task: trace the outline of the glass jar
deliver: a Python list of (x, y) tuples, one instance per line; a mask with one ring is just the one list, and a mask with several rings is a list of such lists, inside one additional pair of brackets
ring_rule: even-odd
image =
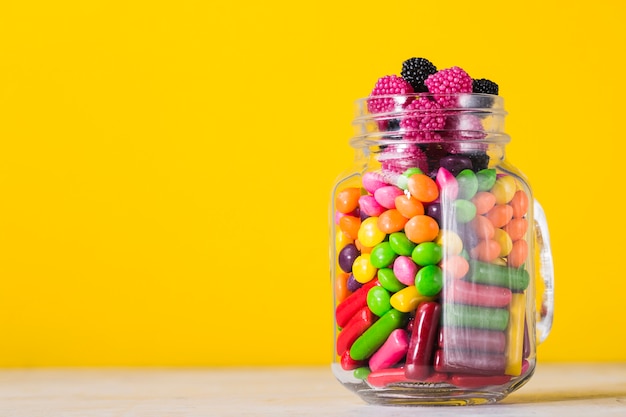
[[(331, 201), (331, 271), (334, 299), (334, 338), (332, 370), (339, 382), (369, 403), (406, 405), (417, 404), (466, 405), (497, 402), (526, 383), (535, 371), (537, 345), (547, 337), (553, 321), (553, 269), (548, 230), (544, 214), (523, 174), (505, 159), (505, 145), (511, 140), (504, 130), (505, 113), (503, 97), (485, 94), (434, 95), (420, 94), (369, 97), (356, 101), (355, 134), (350, 143), (356, 154), (352, 168), (342, 174), (334, 185)], [(536, 297), (536, 287), (541, 288), (542, 299)]]

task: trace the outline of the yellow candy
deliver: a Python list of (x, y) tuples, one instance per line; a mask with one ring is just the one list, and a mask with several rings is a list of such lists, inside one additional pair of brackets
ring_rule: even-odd
[(503, 257), (507, 256), (510, 252), (512, 248), (513, 243), (511, 238), (507, 232), (502, 229), (498, 228), (494, 230), (494, 239), (500, 246), (500, 251), (499, 256)]
[(356, 281), (364, 284), (372, 280), (377, 274), (377, 269), (371, 264), (370, 259), (370, 254), (360, 254), (354, 261), (352, 268), (352, 273)]
[(373, 247), (382, 242), (387, 235), (379, 229), (378, 224), (378, 216), (373, 216), (366, 219), (362, 222), (358, 232), (358, 239), (363, 246), (368, 247)]
[(525, 306), (526, 300), (525, 293), (513, 293), (510, 305), (510, 314), (509, 323), (507, 331), (507, 348), (506, 357), (507, 359), (505, 371), (507, 375), (517, 376), (521, 374), (523, 350), (524, 336)]
[(452, 231), (448, 230), (440, 230), (435, 242), (441, 245), (444, 252), (444, 256), (448, 256), (457, 255), (461, 253), (463, 248), (463, 244), (462, 240), (458, 234)]
[(346, 233), (341, 230), (338, 230), (336, 234), (336, 241), (335, 239), (336, 251), (338, 252), (346, 246), (347, 244), (354, 243), (354, 242)]
[(390, 301), (392, 307), (399, 311), (406, 313), (410, 312), (416, 309), (420, 302), (433, 300), (433, 297), (427, 297), (419, 293), (414, 284), (404, 288), (397, 292), (391, 296)]
[(506, 175), (497, 179), (496, 182), (490, 192), (496, 196), (496, 204), (504, 204), (508, 203), (512, 199), (514, 195), (517, 190), (517, 185), (514, 177), (510, 175)]

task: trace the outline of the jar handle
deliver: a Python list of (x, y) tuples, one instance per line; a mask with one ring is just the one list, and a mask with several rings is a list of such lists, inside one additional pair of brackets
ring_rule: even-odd
[(539, 247), (540, 273), (544, 286), (544, 290), (542, 296), (541, 307), (539, 313), (539, 319), (537, 323), (537, 332), (539, 343), (542, 343), (548, 336), (552, 327), (554, 310), (554, 272), (553, 259), (551, 250), (549, 233), (545, 213), (541, 205), (534, 199), (535, 234), (536, 240)]

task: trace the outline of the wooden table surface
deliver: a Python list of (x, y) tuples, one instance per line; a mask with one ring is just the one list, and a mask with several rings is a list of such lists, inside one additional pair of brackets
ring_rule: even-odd
[(539, 363), (535, 374), (529, 383), (498, 404), (460, 407), (408, 407), (368, 405), (337, 382), (328, 367), (227, 368), (21, 369), (0, 369), (0, 417), (64, 417), (113, 416), (117, 417), (258, 416), (339, 416), (372, 417), (390, 416), (397, 417), (423, 415), (432, 416), (593, 416), (626, 416), (626, 363), (576, 364), (547, 364)]

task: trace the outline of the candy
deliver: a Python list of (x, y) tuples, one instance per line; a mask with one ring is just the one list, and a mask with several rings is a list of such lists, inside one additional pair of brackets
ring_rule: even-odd
[(489, 191), (494, 185), (497, 179), (497, 174), (495, 169), (482, 169), (477, 172), (476, 175), (478, 183), (478, 191)]
[(353, 370), (363, 366), (365, 363), (365, 361), (356, 361), (351, 358), (348, 350), (345, 350), (343, 354), (341, 355), (340, 360), (340, 364), (343, 370)]
[(403, 232), (397, 232), (389, 234), (389, 243), (392, 249), (396, 254), (404, 256), (411, 256), (416, 245), (416, 244), (410, 241)]
[(374, 286), (368, 291), (367, 298), (367, 305), (370, 311), (379, 317), (381, 316), (391, 309), (390, 298), (391, 296), (388, 290), (380, 286)]
[(349, 237), (346, 233), (340, 230), (338, 230), (336, 234), (335, 244), (336, 250), (340, 251), (342, 249), (348, 244), (352, 243), (355, 241), (353, 239)]
[(360, 254), (360, 253), (355, 244), (350, 243), (345, 246), (338, 254), (338, 262), (341, 269), (345, 272), (351, 272), (354, 261)]
[(477, 245), (469, 251), (473, 259), (477, 259), (484, 262), (491, 262), (495, 260), (499, 255), (501, 251), (500, 244), (496, 241), (492, 239), (485, 239), (479, 241)]
[(503, 257), (507, 256), (510, 252), (512, 248), (512, 239), (506, 231), (502, 229), (494, 229), (494, 240), (498, 243), (500, 248), (499, 257)]
[(391, 209), (395, 208), (395, 198), (398, 196), (403, 194), (403, 190), (397, 187), (392, 185), (388, 185), (377, 189), (374, 194), (375, 200), (382, 206), (386, 208)]
[(439, 265), (447, 279), (458, 280), (464, 277), (468, 273), (469, 269), (469, 263), (463, 256), (459, 255), (446, 256)]
[(507, 331), (507, 356), (506, 367), (504, 373), (508, 375), (517, 376), (521, 374), (524, 339), (525, 308), (526, 298), (524, 293), (517, 293), (513, 295), (510, 307), (510, 320), (509, 327)]
[(491, 191), (496, 197), (496, 204), (505, 204), (509, 202), (513, 197), (516, 191), (516, 183), (514, 177), (507, 175), (498, 177), (494, 185), (491, 189)]
[(472, 169), (472, 162), (470, 158), (466, 156), (458, 155), (450, 155), (445, 157), (444, 157), (439, 160), (440, 167), (443, 167), (455, 176), (463, 170), (466, 169)]
[[(416, 382), (418, 380), (406, 377), (405, 371), (406, 372), (404, 367), (395, 367), (393, 368), (389, 368), (381, 369), (375, 372), (371, 372), (367, 377), (368, 384), (375, 388), (382, 388), (394, 384), (406, 382)], [(434, 372), (425, 378), (421, 378), (418, 382), (431, 383), (439, 383), (446, 382), (448, 378), (448, 374), (444, 373)]]
[(503, 375), (506, 364), (506, 359), (504, 355), (469, 351), (444, 350), (440, 349), (435, 352), (434, 369), (438, 372), (466, 373), (484, 375)]
[(439, 226), (435, 220), (431, 217), (426, 215), (418, 215), (411, 218), (405, 225), (405, 234), (411, 241), (417, 244), (424, 242), (433, 241), (437, 236), (439, 232)]
[(440, 231), (435, 241), (437, 244), (441, 245), (442, 249), (447, 256), (456, 255), (460, 254), (463, 248), (463, 244), (462, 240), (458, 234), (453, 231), (440, 229)]
[(407, 315), (395, 309), (391, 309), (381, 317), (371, 326), (355, 341), (350, 349), (350, 356), (355, 360), (361, 360), (369, 358), (386, 340), (393, 330), (403, 327), (406, 323), (407, 319)]
[(507, 328), (509, 319), (509, 310), (502, 308), (491, 308), (457, 304), (447, 303), (444, 305), (443, 322), (444, 326), (481, 328), (482, 329), (503, 331)]
[(447, 301), (459, 304), (464, 304), (485, 307), (493, 307), (500, 308), (507, 307), (511, 301), (512, 297), (512, 292), (509, 288), (479, 284), (460, 280), (456, 280), (449, 283), (449, 285), (446, 289), (445, 297)]
[(383, 179), (381, 175), (373, 172), (366, 172), (362, 177), (361, 182), (362, 180), (362, 185), (365, 190), (371, 194), (374, 194), (376, 190), (384, 186), (388, 185)]
[(387, 235), (378, 228), (378, 217), (370, 217), (362, 221), (361, 226), (359, 229), (357, 237), (361, 244), (367, 247), (373, 247), (384, 240)]
[(424, 206), (422, 202), (413, 197), (402, 194), (396, 197), (395, 202), (396, 209), (405, 217), (408, 219), (415, 216), (424, 214)]
[(340, 228), (349, 238), (353, 240), (357, 239), (359, 230), (361, 225), (361, 219), (358, 217), (349, 215), (345, 215), (340, 218), (339, 223)]
[(479, 191), (473, 196), (471, 200), (474, 204), (476, 208), (476, 212), (480, 215), (485, 214), (491, 210), (495, 206), (496, 202), (496, 197), (491, 193), (487, 191)]
[(347, 289), (352, 293), (363, 286), (363, 284), (359, 282), (355, 279), (353, 274), (350, 274), (347, 280)]
[[(371, 371), (368, 367), (364, 366), (366, 367), (360, 367), (354, 370), (353, 376), (357, 379), (359, 379), (363, 380), (367, 379)], [(361, 361), (359, 362), (363, 362), (365, 361)]]
[(401, 329), (397, 329), (392, 331), (388, 338), (384, 343), (369, 359), (369, 368), (374, 372), (378, 370), (390, 367), (394, 365), (402, 359), (406, 355), (408, 347), (408, 338), (405, 330)]
[(345, 327), (353, 316), (361, 309), (367, 306), (367, 296), (369, 289), (378, 284), (378, 280), (373, 280), (364, 285), (349, 296), (335, 308), (335, 320), (337, 325), (341, 328)]
[(407, 313), (411, 312), (416, 309), (420, 302), (425, 301), (429, 301), (433, 299), (420, 293), (419, 293), (415, 285), (410, 285), (397, 292), (391, 296), (390, 302), (393, 308), (397, 310), (402, 312)]
[(514, 195), (509, 204), (513, 209), (513, 218), (521, 218), (527, 213), (528, 207), (529, 202), (528, 197), (523, 190), (517, 190)]
[(528, 253), (528, 244), (524, 239), (520, 239), (513, 242), (512, 248), (508, 256), (508, 265), (513, 268), (518, 268), (522, 266), (526, 260)]
[(350, 213), (355, 210), (358, 206), (359, 199), (361, 195), (361, 191), (360, 188), (354, 187), (348, 187), (338, 192), (335, 199), (335, 207), (339, 212), (344, 213)]
[(394, 293), (406, 287), (406, 285), (399, 281), (391, 268), (382, 268), (378, 270), (377, 275), (380, 285), (388, 291)]
[(392, 264), (396, 257), (398, 256), (392, 248), (389, 242), (385, 241), (380, 243), (374, 247), (369, 257), (369, 261), (374, 268), (382, 268), (387, 267)]
[(394, 262), (393, 267), (393, 271), (397, 279), (402, 283), (406, 285), (414, 285), (416, 273), (417, 273), (418, 269), (417, 265), (412, 261), (412, 259), (406, 256), (399, 256)]
[(456, 177), (458, 184), (458, 198), (468, 200), (472, 199), (478, 191), (478, 180), (475, 173), (470, 169), (465, 169), (460, 172)]
[(454, 385), (464, 388), (479, 388), (488, 386), (501, 385), (506, 383), (510, 381), (511, 377), (507, 375), (492, 375), (488, 376), (482, 375), (460, 374), (454, 374), (450, 376), (450, 382)]
[(415, 282), (415, 287), (420, 294), (427, 297), (435, 296), (440, 292), (443, 286), (443, 274), (441, 268), (436, 265), (427, 265), (419, 270), (416, 275)]
[(401, 214), (399, 210), (395, 209), (389, 209), (384, 212), (378, 216), (378, 227), (383, 233), (389, 234), (403, 230), (404, 226), (408, 220), (408, 219)]
[[(526, 289), (530, 281), (529, 272), (524, 269), (513, 268), (506, 266), (501, 266), (478, 261), (470, 261), (470, 267), (471, 273), (469, 277), (470, 281), (481, 284), (492, 285), (509, 288), (514, 291), (522, 291)], [(509, 253), (509, 262), (511, 257)]]
[(407, 186), (411, 196), (424, 203), (434, 202), (439, 196), (439, 189), (434, 180), (424, 174), (414, 174), (409, 177)]
[(453, 202), (454, 211), (456, 220), (459, 223), (467, 223), (471, 221), (476, 215), (476, 208), (472, 202), (468, 200), (458, 199)]
[(439, 347), (452, 350), (467, 351), (473, 351), (491, 353), (504, 353), (506, 345), (506, 337), (505, 332), (470, 328), (462, 328), (448, 327), (440, 329), (439, 340)]
[(442, 218), (442, 213), (441, 205), (438, 203), (432, 203), (427, 206), (425, 214), (430, 217), (434, 219), (437, 223), (438, 225), (441, 224)]
[(348, 279), (350, 275), (349, 273), (339, 272), (337, 275), (335, 282), (335, 294), (337, 302), (343, 301), (350, 293), (347, 283), (348, 283)]
[[(349, 349), (357, 338), (367, 329), (373, 324), (376, 318), (371, 310), (366, 306), (357, 311), (357, 312), (340, 331), (336, 343), (336, 352), (340, 356)], [(371, 289), (379, 288), (381, 287), (374, 287)]]
[(457, 198), (459, 191), (459, 185), (456, 178), (448, 170), (443, 167), (440, 167), (437, 172), (435, 181), (440, 190), (441, 195), (445, 199), (453, 200)]
[(354, 277), (358, 282), (362, 283), (366, 283), (372, 280), (376, 276), (377, 270), (370, 261), (370, 254), (362, 253), (355, 260), (352, 266), (352, 273)]
[(434, 265), (440, 262), (443, 256), (442, 246), (437, 243), (433, 242), (424, 242), (417, 245), (412, 252), (411, 256), (413, 261), (418, 265), (423, 266)]
[(493, 239), (495, 232), (495, 228), (492, 222), (484, 216), (479, 215), (474, 218), (469, 224), (471, 228), (474, 232), (477, 238), (482, 239)]
[(440, 305), (436, 302), (424, 302), (419, 305), (416, 312), (415, 319), (407, 352), (405, 364), (405, 374), (407, 378), (414, 379), (422, 379), (428, 376), (432, 371), (432, 357), (437, 338), (439, 320), (441, 312)]
[(360, 211), (370, 217), (374, 216), (378, 216), (385, 212), (386, 208), (380, 205), (376, 200), (373, 195), (362, 195), (359, 200)]
[(519, 218), (515, 217), (511, 220), (510, 220), (508, 224), (503, 227), (503, 229), (509, 236), (512, 241), (515, 241), (523, 238), (528, 228), (528, 221), (524, 218)]
[(485, 216), (489, 219), (495, 228), (500, 228), (504, 226), (512, 219), (513, 215), (513, 209), (510, 205), (504, 204), (496, 204)]

